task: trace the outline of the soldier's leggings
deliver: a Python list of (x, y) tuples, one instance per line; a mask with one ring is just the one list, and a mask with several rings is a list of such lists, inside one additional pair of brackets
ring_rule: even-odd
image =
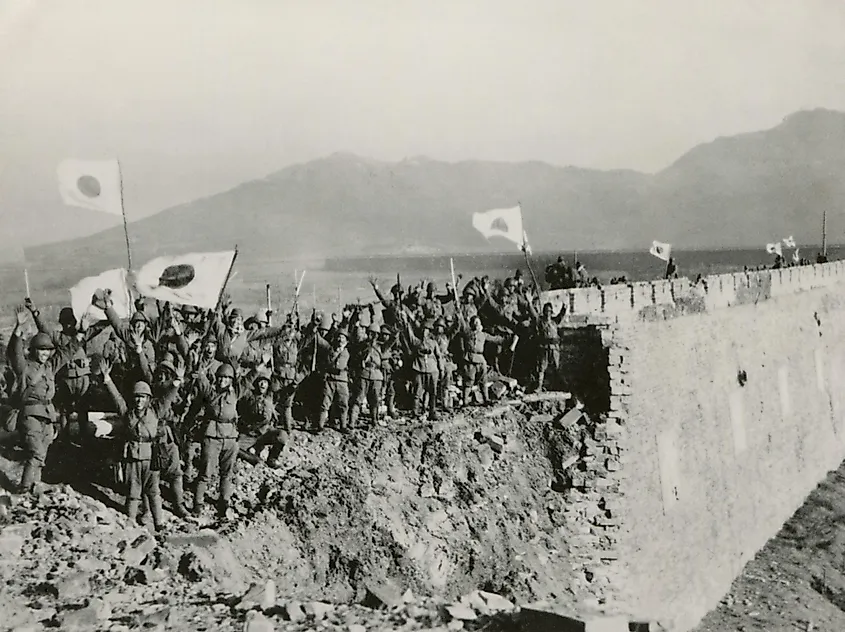
[(350, 416), (350, 426), (354, 426), (357, 422), (362, 405), (366, 400), (369, 410), (371, 423), (374, 424), (379, 420), (379, 410), (381, 403), (381, 399), (383, 388), (383, 380), (373, 380), (361, 378), (356, 386), (354, 400), (352, 404)]
[(421, 415), (426, 404), (426, 396), (429, 416), (433, 418), (436, 417), (436, 385), (438, 378), (438, 373), (424, 373), (414, 372), (414, 393), (415, 397), (414, 406), (415, 414)]
[(348, 382), (329, 379), (326, 379), (324, 383), (320, 417), (318, 423), (318, 429), (322, 430), (325, 426), (333, 406), (337, 407), (339, 420), (338, 424), (340, 428), (346, 428), (349, 403), (349, 391)]
[(125, 468), (128, 490), (126, 501), (126, 511), (130, 521), (136, 521), (143, 496), (149, 505), (155, 527), (160, 527), (162, 523), (162, 504), (159, 483), (159, 472), (152, 470), (150, 460), (135, 460), (125, 462)]
[(482, 396), (482, 401), (487, 404), (488, 396), (486, 387), (487, 367), (486, 363), (482, 362), (480, 363), (468, 363), (464, 366), (463, 383), (463, 393), (464, 405), (469, 404), (469, 395), (472, 388), (477, 385), (480, 389)]
[(537, 390), (542, 391), (544, 387), (545, 377), (546, 371), (551, 367), (553, 373), (553, 377), (556, 381), (560, 363), (560, 353), (559, 348), (556, 344), (555, 346), (544, 346), (539, 349), (539, 354), (537, 366)]
[(54, 430), (53, 425), (49, 419), (33, 416), (27, 416), (22, 419), (20, 426), (25, 457), (25, 464), (20, 485), (20, 491), (24, 493), (31, 492), (36, 484), (41, 481), (41, 473), (45, 463), (48, 450), (54, 438)]
[(198, 513), (204, 503), (208, 484), (213, 474), (218, 470), (219, 478), (219, 491), (218, 512), (224, 514), (233, 493), (233, 483), (234, 471), (238, 450), (238, 439), (204, 438), (202, 442), (199, 473), (194, 504), (194, 511)]

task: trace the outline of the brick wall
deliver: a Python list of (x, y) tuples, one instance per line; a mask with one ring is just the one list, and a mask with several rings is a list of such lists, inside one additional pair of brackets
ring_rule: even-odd
[[(845, 396), (840, 393), (845, 368), (845, 267), (840, 262), (777, 271), (709, 277), (699, 293), (683, 292), (683, 281), (669, 283), (669, 291), (647, 283), (630, 286), (631, 309), (620, 309), (625, 300), (609, 294), (603, 305), (615, 304), (614, 309), (573, 316), (572, 321), (600, 323), (608, 349), (609, 411), (604, 426), (612, 430), (621, 466), (618, 490), (611, 501), (620, 507), (616, 551), (624, 565), (617, 606), (640, 619), (662, 621), (674, 630), (688, 630), (717, 604), (743, 566), (776, 532), (829, 470), (835, 469), (845, 456)], [(649, 284), (653, 288), (651, 303), (647, 297)]]

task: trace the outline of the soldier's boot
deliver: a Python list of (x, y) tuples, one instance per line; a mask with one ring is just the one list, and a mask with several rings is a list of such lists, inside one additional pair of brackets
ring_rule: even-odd
[(321, 412), (318, 418), (316, 425), (316, 431), (320, 431), (324, 430), (328, 422), (329, 416), (329, 411), (324, 411), (326, 412)]
[(387, 394), (386, 401), (387, 413), (389, 417), (394, 418), (396, 417), (395, 400), (395, 388), (389, 390)]
[(182, 519), (186, 519), (189, 515), (184, 503), (183, 476), (179, 475), (173, 478), (173, 480), (171, 485), (173, 497), (173, 506), (172, 510), (173, 514)]
[(162, 500), (160, 494), (156, 494), (149, 502), (153, 525), (155, 531), (160, 531), (164, 525), (162, 505)]
[(126, 512), (130, 522), (134, 522), (137, 521), (139, 511), (141, 504), (140, 499), (133, 499), (127, 500), (126, 507)]
[(192, 511), (194, 516), (201, 516), (205, 501), (205, 495), (207, 487), (207, 483), (203, 482), (198, 482), (197, 484)]
[(279, 467), (279, 460), (284, 448), (284, 444), (278, 443), (273, 445), (268, 456), (267, 465), (273, 468)]
[(538, 373), (537, 379), (537, 383), (535, 391), (537, 393), (542, 393), (544, 390), (545, 374), (544, 370)]
[(352, 406), (352, 407), (349, 413), (349, 418), (348, 427), (353, 428), (357, 427), (358, 422), (360, 414), (360, 405), (356, 404)]
[(35, 490), (36, 484), (40, 478), (40, 467), (36, 464), (27, 462), (25, 466), (22, 475), (21, 481), (18, 489), (20, 494), (27, 494), (31, 493)]
[(229, 504), (228, 500), (224, 499), (220, 499), (217, 504), (217, 516), (220, 521), (227, 521), (227, 513), (229, 508)]
[(452, 412), (452, 396), (448, 389), (446, 389), (443, 398), (443, 408), (445, 412)]
[(486, 382), (479, 386), (480, 391), (483, 405), (486, 406), (488, 405), (490, 401), (489, 397), (488, 388)]
[(292, 432), (294, 420), (291, 406), (286, 406), (283, 412), (283, 425), (284, 429), (288, 432)]
[(471, 387), (467, 386), (463, 386), (463, 406), (466, 407), (470, 405)]

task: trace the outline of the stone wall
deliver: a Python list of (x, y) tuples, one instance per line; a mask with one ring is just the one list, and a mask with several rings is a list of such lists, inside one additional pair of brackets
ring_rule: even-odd
[[(696, 287), (685, 280), (555, 293), (575, 307), (570, 313), (569, 326), (600, 330), (606, 350), (610, 394), (606, 412), (601, 410), (590, 447), (614, 483), (596, 491), (594, 478), (573, 478), (571, 497), (589, 501), (590, 510), (603, 509), (589, 525), (610, 530), (614, 560), (600, 559), (610, 570), (607, 606), (642, 620), (659, 621), (672, 630), (688, 630), (718, 603), (746, 562), (776, 533), (828, 471), (836, 468), (845, 456), (845, 399), (839, 386), (845, 376), (845, 266), (840, 262), (776, 271), (709, 277)], [(583, 456), (572, 469), (586, 469)]]

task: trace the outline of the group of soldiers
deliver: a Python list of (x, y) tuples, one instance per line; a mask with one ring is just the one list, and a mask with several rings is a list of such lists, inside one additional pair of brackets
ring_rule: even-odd
[[(36, 490), (52, 444), (56, 450), (71, 437), (92, 443), (106, 435), (119, 449), (119, 466), (126, 493), (126, 511), (132, 520), (149, 509), (155, 529), (163, 524), (161, 482), (169, 488), (172, 514), (184, 519), (202, 515), (209, 483), (215, 475), (219, 478), (217, 517), (225, 521), (232, 496), (234, 467), (239, 457), (257, 463), (267, 446), (267, 466), (278, 467), (293, 430), (323, 431), (329, 426), (344, 434), (363, 425), (384, 425), (402, 415), (432, 420), (454, 408), (489, 404), (488, 371), (517, 378), (531, 390), (542, 390), (549, 378), (552, 388), (560, 388), (559, 349), (564, 308), (557, 313), (530, 290), (519, 273), (501, 282), (484, 277), (471, 279), (461, 290), (450, 285), (441, 294), (433, 282), (405, 288), (398, 282), (385, 294), (374, 277), (369, 280), (375, 295), (372, 303), (348, 305), (340, 313), (327, 315), (315, 310), (302, 321), (296, 306), (274, 327), (270, 311), (247, 317), (227, 299), (214, 311), (139, 299), (130, 318), (119, 318), (108, 290), (95, 293), (92, 302), (107, 318), (91, 325), (85, 317), (78, 323), (71, 307), (62, 309), (55, 329), (29, 299), (17, 310), (0, 385), (0, 426), (18, 435), (25, 461), (19, 492)], [(185, 503), (183, 479), (189, 478), (196, 461), (194, 500), (190, 512)], [(25, 342), (30, 317), (38, 331)], [(110, 425), (103, 426), (102, 411), (112, 413)]]

